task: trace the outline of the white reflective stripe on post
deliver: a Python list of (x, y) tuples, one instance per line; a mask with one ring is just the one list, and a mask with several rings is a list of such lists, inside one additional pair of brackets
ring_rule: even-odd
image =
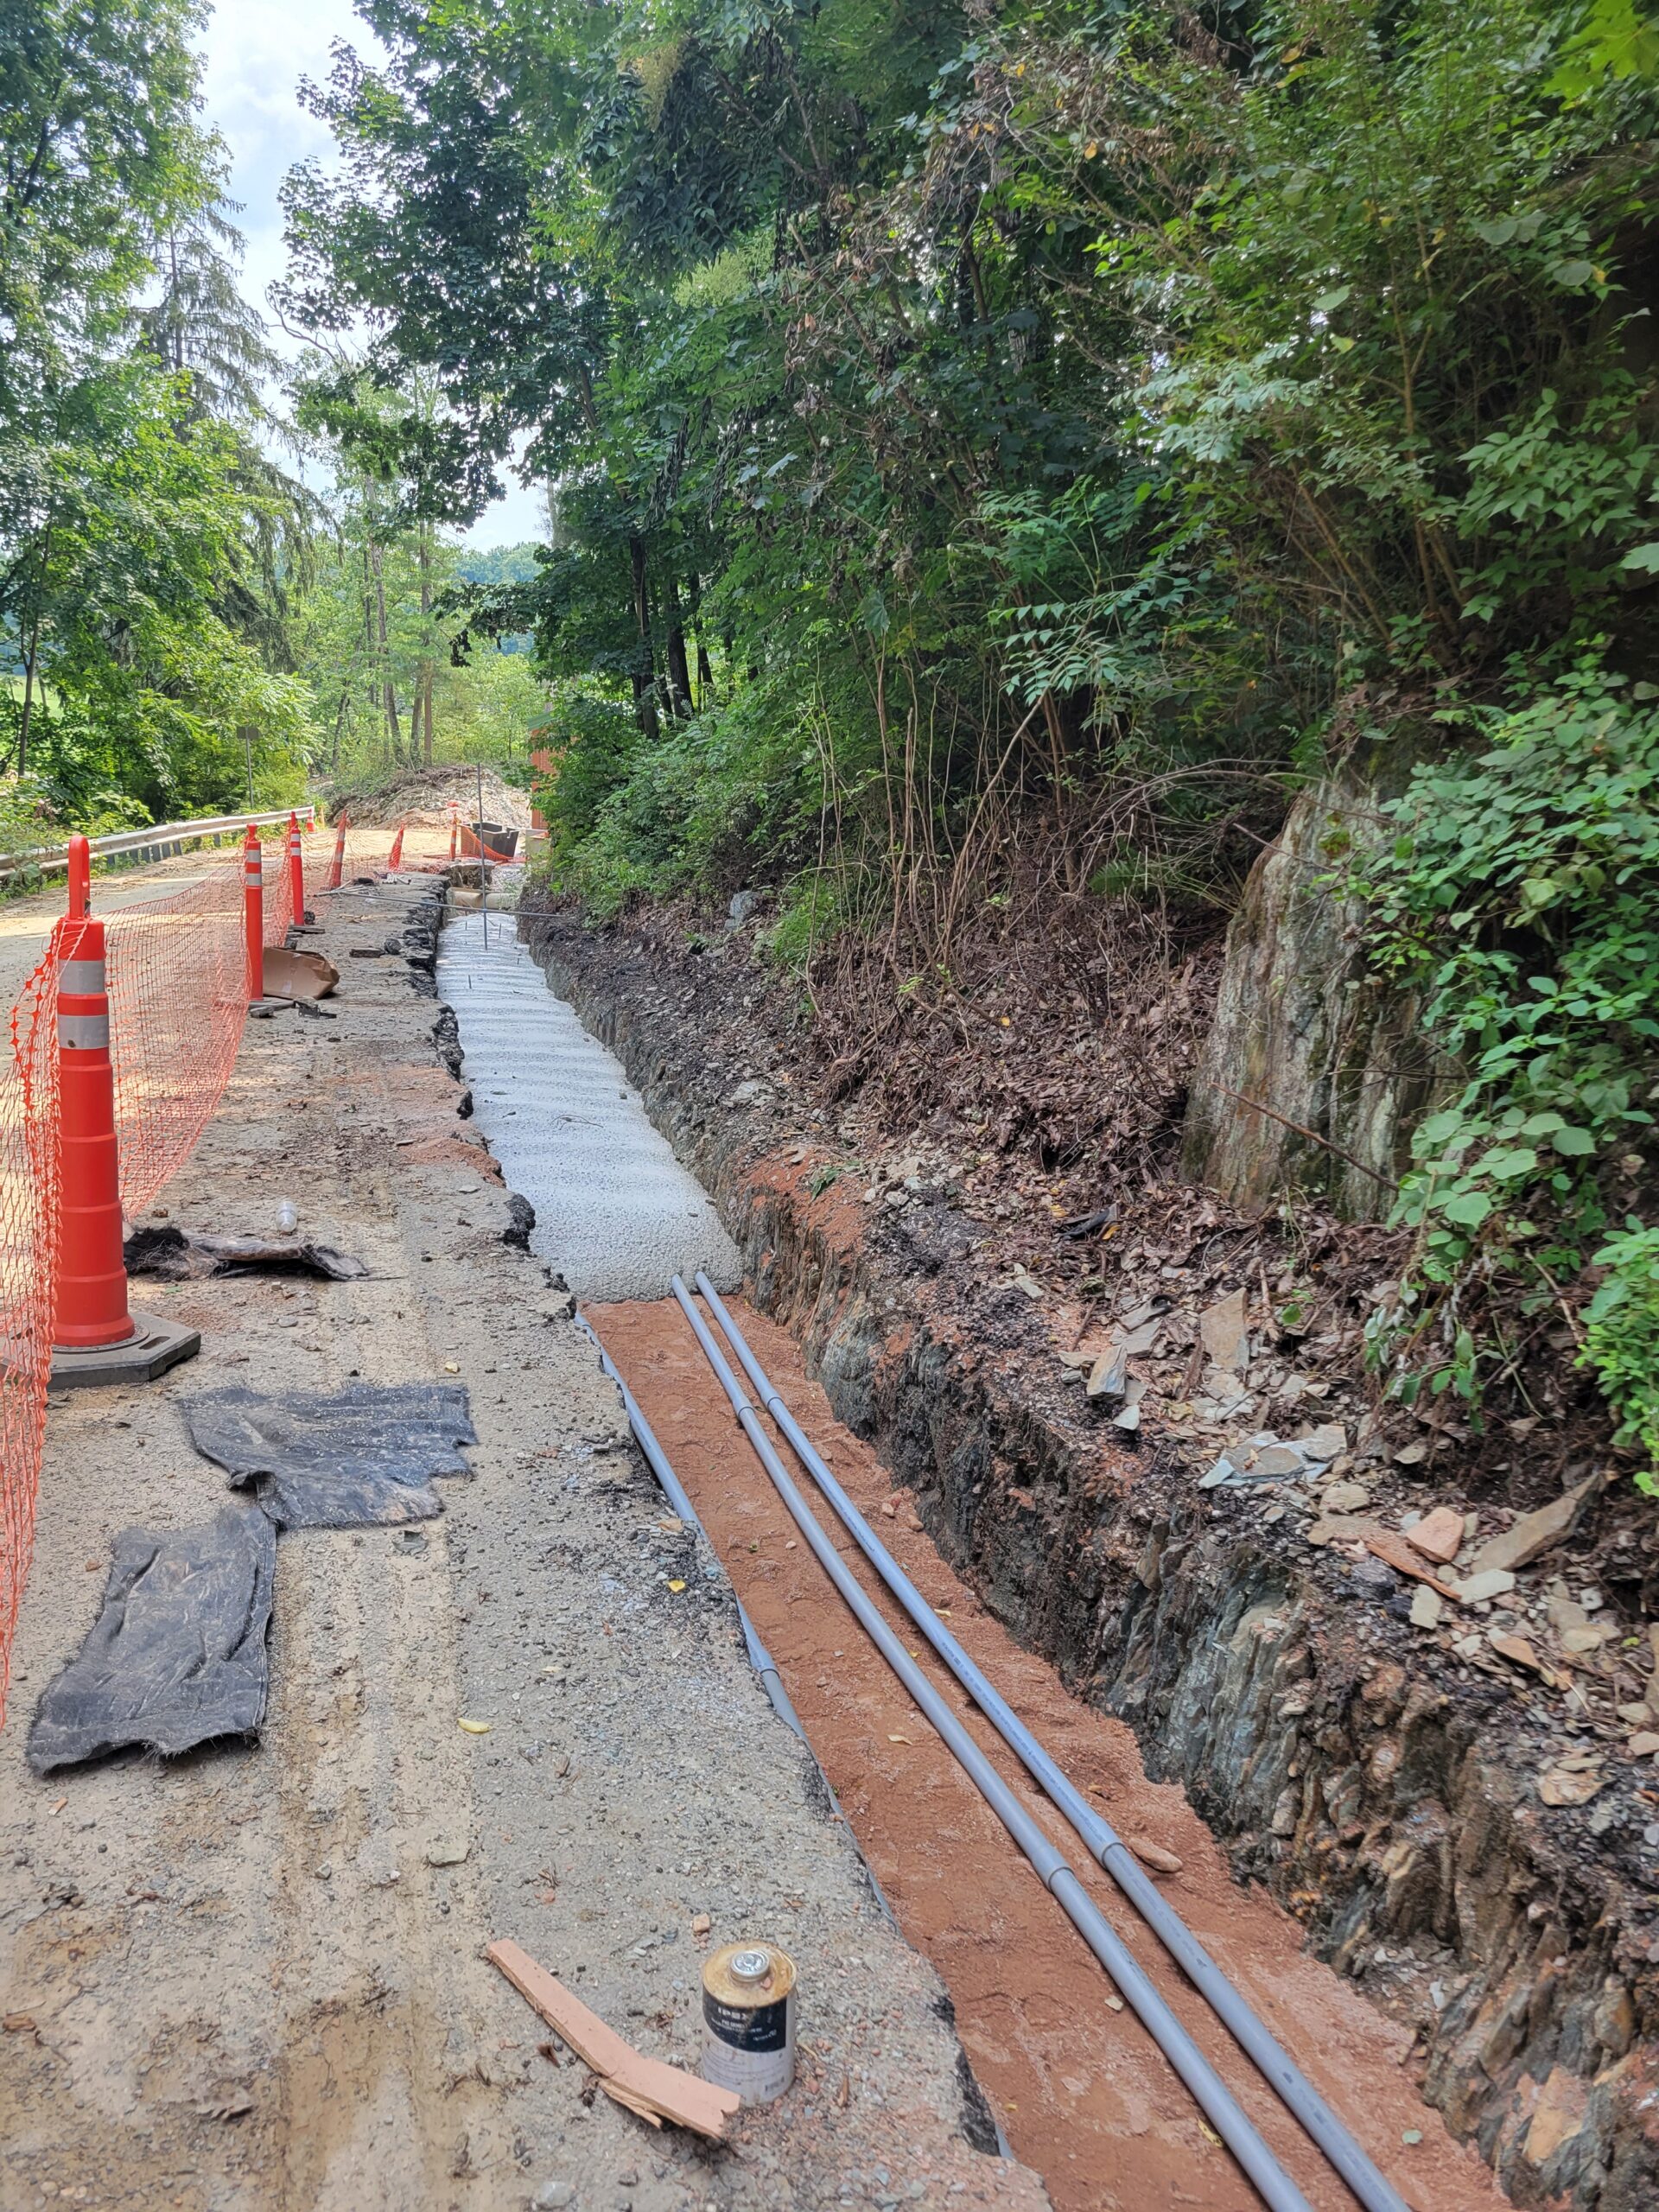
[(245, 880), (248, 887), (263, 885), (263, 874), (261, 865), (257, 862), (250, 862), (247, 867)]
[(67, 960), (60, 963), (58, 973), (58, 986), (60, 992), (75, 995), (103, 995), (106, 990), (105, 964), (102, 960), (78, 958)]
[(108, 1049), (110, 1043), (110, 1021), (107, 1014), (75, 1014), (60, 1011), (57, 1018), (59, 1043), (65, 1049)]

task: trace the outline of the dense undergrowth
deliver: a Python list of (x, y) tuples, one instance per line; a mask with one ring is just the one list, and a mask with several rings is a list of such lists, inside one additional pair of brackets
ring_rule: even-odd
[(1634, 0), (1313, 0), (1195, 9), (980, 0), (690, 0), (620, 10), (371, 0), (386, 67), (346, 56), (315, 99), (345, 149), (343, 175), (302, 168), (290, 181), (291, 312), (323, 331), (360, 315), (380, 378), (434, 378), (443, 403), (402, 461), (434, 506), (483, 493), (515, 440), (552, 486), (553, 535), (532, 580), (472, 595), (470, 637), (527, 632), (560, 692), (550, 869), (602, 914), (636, 897), (775, 889), (774, 953), (833, 1001), (848, 1082), (868, 1079), (895, 1023), (960, 1029), (963, 928), (992, 918), (1070, 944), (1105, 927), (1168, 979), (1211, 944), (1295, 791), (1346, 763), (1376, 783), (1308, 897), (1351, 899), (1375, 972), (1414, 993), (1439, 1080), (1399, 1193), (1414, 1255), (1373, 1346), (1387, 1388), (1463, 1398), (1522, 1373), (1530, 1331), (1567, 1319), (1640, 1467), (1659, 1427), (1653, 1101), (1656, 490), (1652, 194), (1656, 39)]

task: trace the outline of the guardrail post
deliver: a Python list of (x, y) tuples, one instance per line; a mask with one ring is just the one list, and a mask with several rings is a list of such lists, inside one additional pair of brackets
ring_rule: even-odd
[(251, 1005), (263, 1001), (264, 994), (263, 852), (257, 830), (251, 823), (245, 833), (244, 853), (244, 885), (247, 995)]
[(200, 1332), (130, 1312), (124, 1252), (104, 922), (83, 914), (72, 914), (61, 926), (58, 940), (57, 1031), (60, 1177), (58, 1256), (54, 1292), (53, 1385), (85, 1384), (149, 1380), (200, 1349)]

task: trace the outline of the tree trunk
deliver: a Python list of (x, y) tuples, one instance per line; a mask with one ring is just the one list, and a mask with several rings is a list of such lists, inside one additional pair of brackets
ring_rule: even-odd
[(670, 573), (664, 588), (664, 611), (667, 626), (666, 652), (670, 714), (680, 719), (690, 714), (693, 707), (686, 644), (677, 582)]
[(633, 681), (636, 712), (643, 734), (654, 743), (659, 734), (655, 696), (655, 671), (652, 646), (645, 543), (636, 532), (629, 539), (633, 612), (639, 641)]
[(395, 764), (401, 759), (401, 736), (396, 688), (388, 660), (388, 638), (382, 549), (377, 542), (370, 547), (378, 620), (378, 639), (383, 672), (385, 702), (391, 760)]
[[(432, 600), (430, 580), (432, 525), (422, 524), (419, 543), (420, 566), (420, 601), (423, 621), (423, 655), (420, 673), (420, 692), (416, 707), (417, 723), (423, 710), (423, 760), (428, 768), (432, 765), (433, 747), (432, 705), (434, 669), (431, 658), (425, 656), (424, 649), (429, 641), (425, 632), (429, 623)], [(411, 753), (422, 749), (419, 744), (422, 730), (418, 727), (411, 736)]]

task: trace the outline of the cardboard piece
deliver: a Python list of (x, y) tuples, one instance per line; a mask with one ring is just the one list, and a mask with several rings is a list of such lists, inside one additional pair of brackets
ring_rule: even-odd
[(608, 2095), (655, 2126), (665, 2118), (712, 2139), (722, 2139), (727, 2121), (741, 2109), (741, 2099), (735, 2094), (639, 2053), (511, 1940), (492, 1942), (485, 1955), (594, 2073)]

